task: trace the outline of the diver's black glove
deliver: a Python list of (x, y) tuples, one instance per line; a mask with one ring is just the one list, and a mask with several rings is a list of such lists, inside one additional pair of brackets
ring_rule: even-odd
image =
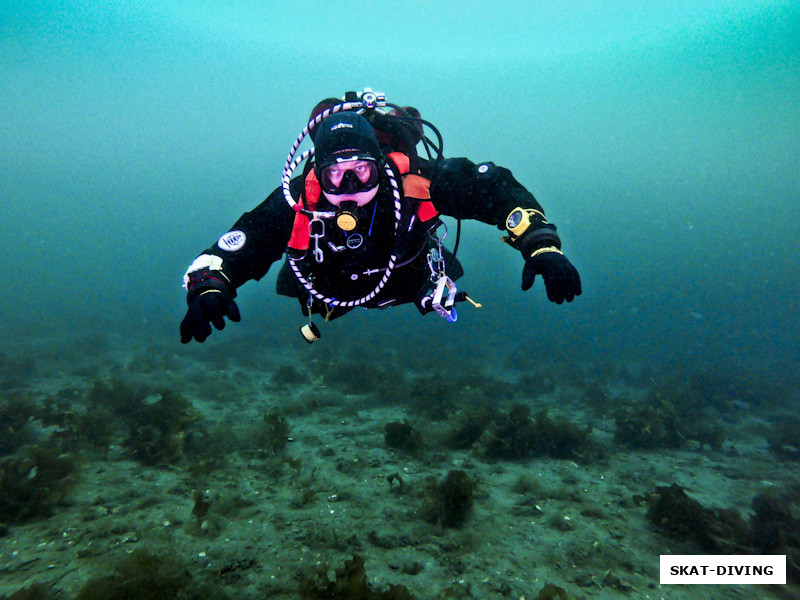
[(522, 278), (522, 291), (532, 288), (536, 275), (542, 275), (549, 300), (556, 303), (570, 302), (582, 292), (580, 278), (577, 270), (561, 252), (561, 241), (556, 231), (555, 225), (548, 223), (542, 210), (517, 207), (511, 211), (503, 224), (498, 225), (499, 228), (505, 227), (510, 234), (502, 240), (521, 251), (525, 261)]
[(235, 293), (229, 285), (220, 278), (221, 272), (204, 269), (188, 274), (186, 286), (188, 291), (187, 300), (189, 308), (180, 326), (181, 342), (185, 344), (194, 339), (201, 343), (212, 333), (211, 324), (218, 330), (222, 330), (225, 325), (224, 317), (228, 317), (232, 322), (239, 322), (241, 318), (238, 307), (234, 301)]
[(560, 304), (565, 301), (570, 302), (582, 293), (580, 277), (578, 271), (555, 245), (536, 249), (526, 258), (522, 278), (522, 290), (526, 291), (533, 285), (535, 277), (539, 274), (543, 277), (549, 301)]

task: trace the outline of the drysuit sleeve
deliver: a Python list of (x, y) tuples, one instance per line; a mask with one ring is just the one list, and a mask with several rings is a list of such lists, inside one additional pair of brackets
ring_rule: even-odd
[[(212, 269), (221, 271), (234, 289), (249, 280), (259, 280), (266, 274), (273, 263), (280, 259), (285, 251), (292, 229), (295, 213), (287, 203), (283, 194), (283, 190), (279, 187), (270, 194), (265, 201), (252, 210), (242, 215), (234, 224), (229, 231), (221, 236), (217, 242), (202, 253), (189, 268), (187, 276), (199, 268), (207, 268), (212, 262)], [(303, 184), (302, 178), (295, 178), (290, 185), (291, 192), (298, 197)]]
[(542, 275), (549, 300), (560, 304), (565, 301), (570, 302), (583, 292), (578, 271), (561, 251), (561, 242), (554, 225), (548, 222), (541, 207), (532, 194), (516, 181), (510, 171), (489, 162), (476, 164), (464, 158), (455, 158), (442, 161), (432, 170), (430, 191), (433, 204), (441, 214), (462, 219), (474, 219), (494, 225), (508, 233), (502, 240), (520, 251), (525, 261), (522, 280), (522, 291), (528, 290), (532, 286), (537, 275)]
[(535, 210), (543, 214), (543, 210), (533, 195), (515, 179), (510, 171), (491, 162), (475, 163), (465, 158), (450, 158), (443, 161), (436, 166), (429, 166), (431, 200), (438, 211), (444, 215), (462, 219), (473, 219), (505, 229), (505, 221), (511, 211), (517, 207)]

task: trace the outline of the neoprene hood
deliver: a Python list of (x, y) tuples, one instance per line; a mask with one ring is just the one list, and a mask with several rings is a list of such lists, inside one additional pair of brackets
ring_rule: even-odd
[(315, 162), (317, 173), (323, 168), (338, 161), (350, 159), (359, 159), (381, 161), (382, 155), (376, 134), (369, 122), (362, 116), (354, 112), (344, 111), (327, 116), (318, 126), (315, 141)]

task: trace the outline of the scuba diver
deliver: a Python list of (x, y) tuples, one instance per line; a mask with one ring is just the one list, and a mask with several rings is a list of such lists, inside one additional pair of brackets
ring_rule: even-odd
[[(480, 308), (455, 282), (464, 273), (456, 257), (462, 219), (476, 219), (506, 232), (503, 240), (523, 254), (522, 291), (529, 290), (538, 274), (542, 276), (549, 300), (559, 304), (581, 294), (580, 274), (561, 251), (561, 240), (536, 199), (506, 169), (489, 162), (476, 164), (465, 158), (443, 158), (441, 133), (415, 109), (387, 103), (385, 96), (367, 88), (361, 92), (348, 92), (342, 100), (330, 98), (319, 103), (292, 147), (283, 172), (281, 184), (263, 203), (244, 215), (215, 244), (197, 257), (183, 276), (189, 308), (180, 326), (181, 342), (205, 341), (214, 328), (223, 330), (226, 318), (239, 323), (241, 314), (234, 300), (238, 288), (247, 281), (261, 279), (273, 263), (286, 256), (277, 279), (277, 293), (297, 298), (308, 321), (300, 329), (305, 340), (314, 343), (321, 334), (310, 318), (317, 313), (327, 321), (341, 316), (356, 307), (381, 308), (412, 302), (422, 314), (435, 311), (450, 322), (457, 320), (456, 302), (468, 301)], [(452, 251), (443, 246), (446, 229), (439, 216), (454, 217), (458, 223), (458, 234)], [(313, 147), (296, 156), (305, 137), (312, 139)], [(303, 162), (302, 176), (292, 177)], [(436, 141), (428, 136), (426, 128), (435, 133)], [(416, 148), (422, 145), (425, 157)]]

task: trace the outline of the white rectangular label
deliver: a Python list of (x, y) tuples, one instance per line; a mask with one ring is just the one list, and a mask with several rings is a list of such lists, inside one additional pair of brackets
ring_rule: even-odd
[(660, 555), (660, 584), (786, 584), (786, 555)]

